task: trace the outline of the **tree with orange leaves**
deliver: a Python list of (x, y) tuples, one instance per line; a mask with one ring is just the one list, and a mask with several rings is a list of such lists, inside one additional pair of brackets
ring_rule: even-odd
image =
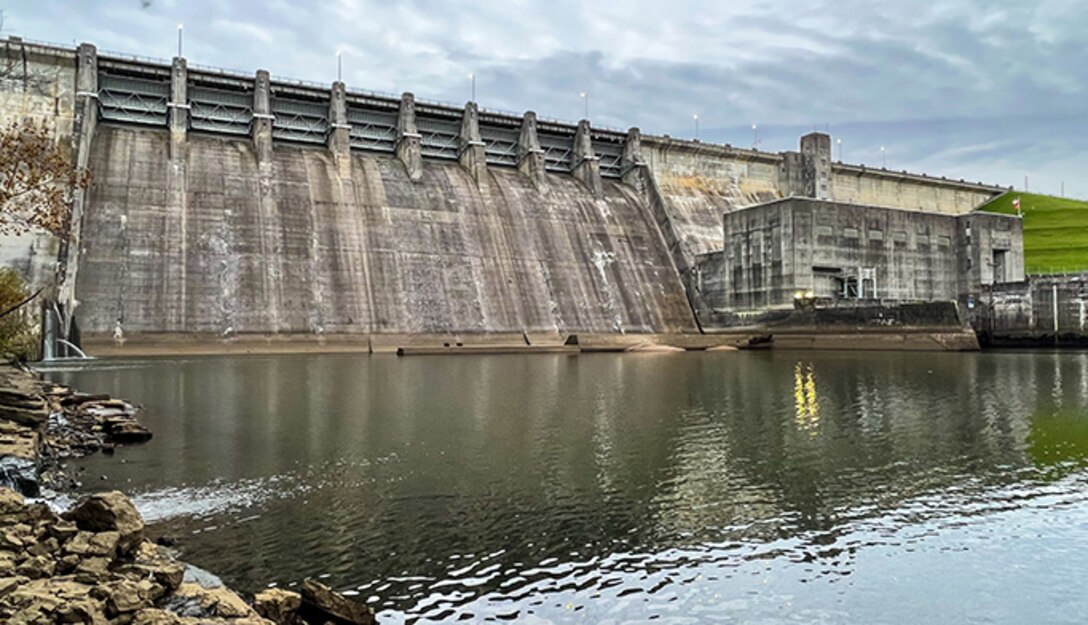
[(69, 228), (70, 201), (74, 191), (88, 187), (91, 180), (90, 171), (72, 165), (68, 150), (53, 140), (51, 132), (45, 124), (23, 119), (0, 131), (0, 235), (17, 235), (37, 231), (44, 231), (66, 239)]

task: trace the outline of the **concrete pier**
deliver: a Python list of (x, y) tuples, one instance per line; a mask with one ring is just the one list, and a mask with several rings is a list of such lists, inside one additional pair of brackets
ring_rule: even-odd
[(406, 168), (410, 180), (417, 182), (422, 179), (423, 173), (421, 146), (421, 138), (416, 123), (414, 94), (405, 92), (402, 96), (399, 109), (397, 129), (396, 155)]
[[(165, 235), (162, 240), (161, 252), (168, 261), (162, 265), (162, 271), (155, 286), (170, 312), (167, 322), (168, 326), (175, 331), (184, 327), (184, 315), (190, 288), (187, 278), (188, 268), (184, 260), (187, 254), (189, 215), (186, 207), (188, 155), (187, 133), (189, 121), (189, 107), (187, 95), (188, 76), (186, 59), (177, 56), (172, 62), (168, 108), (169, 144), (169, 166), (166, 172), (167, 196), (167, 210), (165, 216)], [(123, 329), (125, 320), (120, 318), (116, 321)], [(126, 223), (124, 236), (128, 236)]]
[(528, 110), (523, 116), (518, 145), (518, 169), (530, 179), (538, 190), (544, 190), (546, 186), (546, 171), (544, 159), (544, 152), (540, 144), (537, 132), (537, 120), (536, 113)]
[(169, 119), (168, 123), (171, 135), (171, 149), (183, 148), (188, 130), (190, 107), (187, 96), (188, 80), (187, 62), (185, 58), (175, 57), (172, 62), (170, 97), (168, 104), (169, 112)]
[(586, 185), (594, 197), (600, 198), (603, 193), (599, 158), (594, 151), (592, 143), (590, 123), (588, 120), (580, 120), (574, 142), (574, 164), (572, 170), (572, 174)]
[(481, 138), (479, 126), (479, 114), (476, 102), (470, 102), (465, 105), (462, 121), (460, 138), (461, 142), (459, 158), (459, 162), (473, 177), (482, 192), (486, 189), (488, 176), (485, 149), (485, 145)]
[(645, 176), (647, 167), (641, 153), (641, 130), (632, 126), (628, 131), (624, 146), (621, 180), (626, 184), (636, 189), (642, 196), (645, 192)]
[(270, 76), (268, 70), (257, 70), (253, 91), (253, 112), (252, 137), (259, 160), (263, 162), (270, 161), (272, 154), (272, 129), (274, 117), (271, 112), (270, 95)]
[(329, 116), (330, 130), (327, 145), (338, 166), (339, 176), (344, 177), (350, 177), (350, 125), (347, 121), (346, 94), (346, 88), (343, 82), (338, 81), (333, 83), (330, 93)]
[(257, 171), (256, 234), (256, 251), (260, 260), (253, 272), (258, 285), (255, 289), (264, 309), (264, 317), (269, 327), (280, 329), (283, 294), (280, 285), (282, 255), (281, 238), (274, 234), (280, 231), (281, 213), (277, 208), (273, 157), (273, 128), (275, 118), (271, 111), (271, 93), (270, 76), (268, 70), (258, 70), (254, 84), (252, 138), (254, 146)]
[[(83, 43), (78, 48), (76, 56), (76, 76), (75, 115), (72, 139), (76, 168), (89, 168), (92, 143), (94, 139), (98, 116), (98, 66), (97, 49), (93, 44)], [(55, 299), (66, 313), (64, 319), (60, 321), (60, 332), (66, 336), (70, 334), (72, 317), (76, 304), (75, 290), (80, 261), (80, 241), (88, 192), (78, 188), (73, 194), (68, 239), (62, 241), (58, 259), (58, 287)]]

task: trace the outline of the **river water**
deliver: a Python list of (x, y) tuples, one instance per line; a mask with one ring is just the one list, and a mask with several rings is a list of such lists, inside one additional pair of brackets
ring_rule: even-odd
[(149, 444), (79, 461), (86, 489), (118, 488), (132, 494), (155, 534), (175, 536), (183, 556), (244, 590), (293, 585), (310, 576), (372, 603), (384, 623), (513, 620), (524, 623), (1088, 623), (1088, 353), (888, 354), (773, 352), (425, 357), (318, 355), (107, 360), (79, 370), (51, 370), (50, 377), (88, 392), (107, 392), (140, 403), (155, 437)]

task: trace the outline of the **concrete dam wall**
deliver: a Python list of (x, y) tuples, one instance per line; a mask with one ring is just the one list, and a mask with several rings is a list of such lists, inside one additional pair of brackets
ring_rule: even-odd
[[(43, 116), (95, 180), (91, 189), (74, 195), (70, 246), (32, 236), (1, 243), (0, 262), (22, 269), (36, 284), (48, 285), (64, 316), (89, 337), (148, 335), (325, 335), (503, 333), (698, 333), (699, 294), (692, 284), (697, 256), (723, 250), (722, 214), (785, 197), (806, 197), (959, 214), (1003, 192), (994, 186), (833, 163), (828, 135), (806, 135), (797, 152), (773, 153), (592, 127), (587, 119), (575, 124), (423, 100), (271, 78), (264, 70), (249, 75), (189, 66), (183, 57), (163, 62), (99, 53), (88, 43), (73, 49), (11, 39), (0, 50), (9, 71), (0, 79), (0, 119)], [(67, 320), (59, 335), (73, 335)]]
[[(265, 173), (250, 140), (191, 135), (178, 181), (171, 181), (170, 138), (166, 131), (100, 125), (93, 142), (91, 165), (98, 176), (84, 217), (84, 247), (77, 288), (78, 318), (85, 333), (110, 333), (119, 319), (126, 332), (438, 333), (451, 332), (685, 332), (695, 328), (681, 285), (639, 200), (621, 184), (606, 182), (598, 200), (573, 176), (547, 174), (547, 192), (540, 192), (516, 169), (491, 168), (484, 192), (460, 164), (428, 162), (418, 183), (410, 180), (403, 164), (393, 157), (351, 153), (348, 175), (342, 176), (327, 149), (277, 145)], [(170, 188), (182, 188), (180, 205), (171, 206)]]

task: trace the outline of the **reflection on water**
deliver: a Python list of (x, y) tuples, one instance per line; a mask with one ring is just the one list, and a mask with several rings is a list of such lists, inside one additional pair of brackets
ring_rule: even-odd
[(771, 352), (720, 354), (404, 358), (343, 355), (116, 361), (50, 375), (89, 392), (107, 392), (143, 403), (154, 441), (109, 458), (85, 459), (89, 488), (118, 487), (133, 493), (155, 531), (179, 537), (184, 556), (249, 590), (318, 576), (375, 604), (386, 622), (516, 619), (520, 622), (881, 622), (1082, 623), (1088, 621), (1088, 601), (1079, 585), (1088, 569), (1082, 554), (1088, 535), (1088, 353), (888, 354)]
[(816, 385), (812, 363), (803, 363), (798, 361), (794, 369), (794, 394), (796, 410), (796, 424), (803, 430), (815, 430), (819, 425), (820, 416), (819, 411), (819, 402), (816, 390)]

